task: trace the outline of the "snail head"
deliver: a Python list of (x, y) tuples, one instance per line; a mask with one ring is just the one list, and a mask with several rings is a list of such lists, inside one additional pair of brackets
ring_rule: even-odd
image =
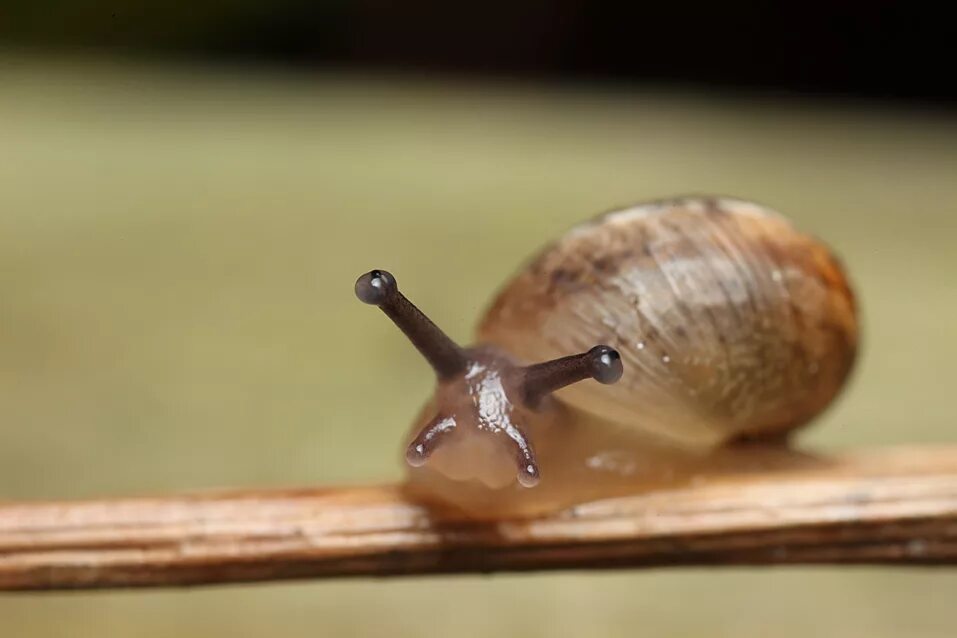
[(426, 464), (449, 477), (458, 480), (476, 480), (494, 488), (503, 487), (516, 480), (525, 487), (532, 487), (540, 481), (540, 470), (526, 426), (529, 416), (541, 408), (544, 399), (554, 391), (578, 381), (593, 379), (604, 384), (615, 383), (623, 374), (619, 352), (605, 345), (597, 345), (586, 352), (532, 365), (522, 365), (500, 350), (490, 346), (460, 347), (400, 292), (394, 277), (385, 270), (373, 270), (359, 277), (355, 285), (356, 296), (365, 303), (378, 306), (405, 334), (435, 371), (437, 386), (433, 403), (435, 412), (412, 437), (405, 454), (406, 461), (415, 468)]

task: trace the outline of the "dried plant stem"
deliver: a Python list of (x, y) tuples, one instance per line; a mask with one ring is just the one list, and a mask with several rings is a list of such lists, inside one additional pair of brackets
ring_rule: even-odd
[(849, 564), (957, 564), (957, 446), (932, 448), (904, 448), (847, 455), (819, 467), (756, 474), (726, 475), (718, 480), (584, 504), (549, 517), (476, 523), (454, 512), (430, 510), (408, 500), (398, 486), (236, 492), (95, 501), (0, 505), (0, 590), (43, 590), (174, 586), (329, 577), (694, 565)]

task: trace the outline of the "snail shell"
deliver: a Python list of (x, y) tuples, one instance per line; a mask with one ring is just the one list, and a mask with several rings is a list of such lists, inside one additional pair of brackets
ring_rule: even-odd
[(617, 385), (575, 384), (558, 391), (556, 397), (581, 411), (665, 438), (683, 446), (710, 447), (736, 438), (772, 437), (807, 423), (831, 402), (851, 372), (857, 348), (858, 330), (854, 297), (839, 261), (820, 241), (798, 231), (778, 213), (754, 203), (730, 198), (689, 197), (638, 205), (608, 213), (575, 228), (542, 251), (497, 296), (478, 328), (479, 342), (496, 345), (523, 361), (540, 361), (584, 350), (596, 343), (608, 343), (620, 352), (626, 373)]

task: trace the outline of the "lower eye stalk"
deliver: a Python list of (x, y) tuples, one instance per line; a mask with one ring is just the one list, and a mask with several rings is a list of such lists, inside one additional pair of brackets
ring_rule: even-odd
[(442, 439), (454, 430), (456, 426), (455, 420), (451, 418), (444, 418), (434, 421), (423, 429), (409, 445), (406, 451), (406, 461), (413, 467), (419, 467), (425, 464), (429, 457)]
[(518, 481), (523, 487), (530, 488), (536, 486), (540, 480), (540, 476), (537, 464), (533, 460), (526, 463), (524, 466), (520, 467), (517, 476)]

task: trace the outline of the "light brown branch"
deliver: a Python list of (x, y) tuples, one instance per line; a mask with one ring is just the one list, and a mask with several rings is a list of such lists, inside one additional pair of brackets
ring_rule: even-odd
[(172, 586), (322, 577), (717, 564), (848, 563), (953, 564), (957, 561), (957, 447), (899, 449), (837, 458), (819, 466), (756, 474), (724, 475), (715, 480), (585, 504), (545, 518), (479, 523), (449, 511), (431, 511), (406, 499), (398, 486), (223, 493), (67, 503), (6, 504), (0, 507), (0, 590), (24, 590)]

